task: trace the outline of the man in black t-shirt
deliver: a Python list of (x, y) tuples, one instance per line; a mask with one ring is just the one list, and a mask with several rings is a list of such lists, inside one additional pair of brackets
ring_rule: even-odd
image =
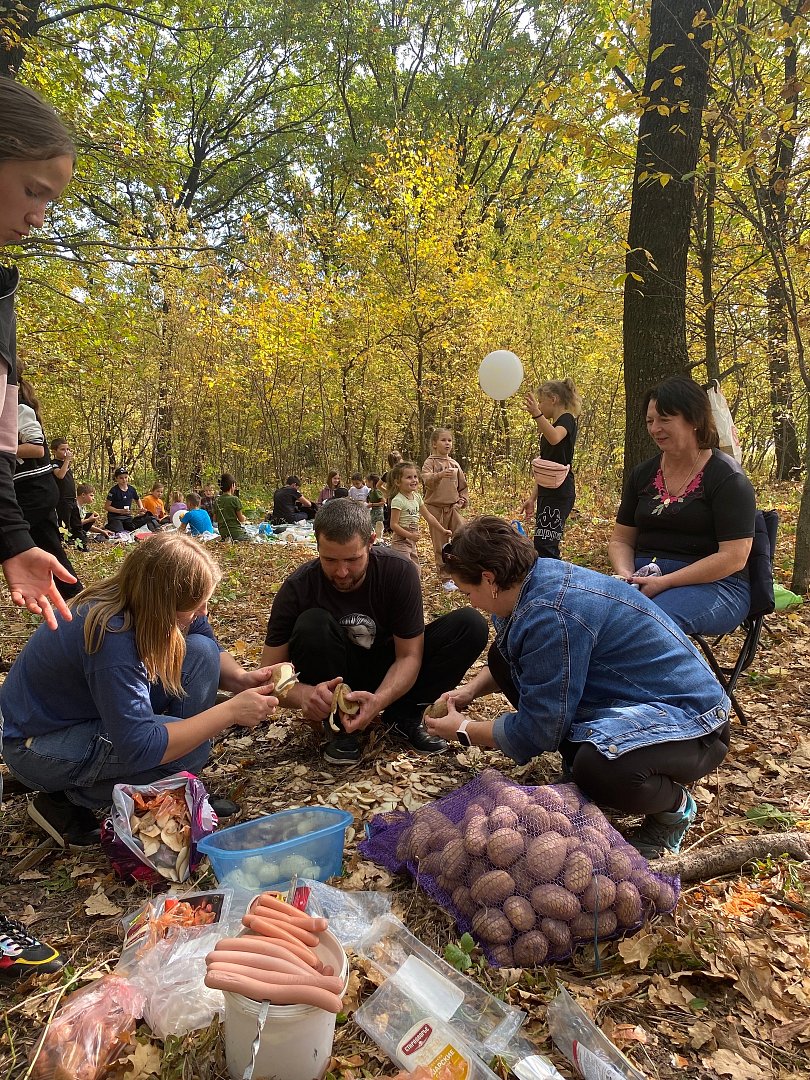
[(274, 492), (272, 519), (273, 524), (293, 524), (314, 517), (315, 507), (300, 491), (300, 479), (296, 476), (288, 476), (285, 481), (285, 485)]
[(411, 562), (390, 549), (374, 543), (374, 531), (366, 506), (346, 499), (332, 499), (314, 518), (319, 557), (297, 569), (283, 584), (273, 602), (261, 664), (291, 661), (299, 673), (301, 681), (287, 693), (285, 704), (301, 710), (304, 719), (315, 724), (328, 720), (334, 688), (341, 678), (353, 689), (349, 699), (360, 705), (359, 713), (345, 721), (344, 731), (331, 737), (324, 754), (334, 764), (353, 764), (361, 758), (359, 735), (383, 710), (386, 726), (422, 754), (443, 753), (448, 743), (427, 733), (421, 718), (425, 705), (456, 686), (486, 645), (489, 630), (485, 619), (471, 608), (459, 608), (425, 626), (418, 569)]

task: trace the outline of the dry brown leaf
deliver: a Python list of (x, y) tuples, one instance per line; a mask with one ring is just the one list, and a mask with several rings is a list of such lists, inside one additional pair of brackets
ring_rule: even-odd
[(657, 932), (646, 934), (638, 934), (620, 941), (617, 950), (626, 964), (637, 963), (642, 970), (646, 968), (652, 954), (661, 943), (661, 937)]
[(148, 1078), (160, 1076), (162, 1053), (159, 1047), (150, 1042), (137, 1042), (133, 1053), (123, 1060), (122, 1080), (148, 1080)]
[(123, 913), (122, 909), (114, 902), (102, 891), (96, 891), (85, 902), (84, 908), (85, 912), (88, 916), (111, 916)]
[(721, 1049), (703, 1060), (704, 1067), (714, 1074), (720, 1076), (729, 1076), (737, 1080), (766, 1080), (774, 1074), (770, 1068), (766, 1071), (732, 1051), (725, 1049)]

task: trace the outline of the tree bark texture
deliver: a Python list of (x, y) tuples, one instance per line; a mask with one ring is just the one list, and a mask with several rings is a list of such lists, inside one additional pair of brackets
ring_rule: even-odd
[(714, 847), (674, 857), (651, 861), (650, 868), (655, 872), (680, 877), (682, 882), (705, 881), (715, 877), (738, 872), (749, 862), (786, 855), (800, 861), (810, 861), (810, 836), (796, 832), (756, 835), (731, 844)]
[(694, 177), (700, 148), (703, 110), (707, 95), (714, 0), (652, 0), (650, 46), (641, 103), (645, 110), (640, 118), (633, 186), (624, 292), (624, 369), (627, 415), (624, 464), (626, 473), (651, 450), (639, 406), (646, 388), (667, 376), (687, 373), (686, 316), (686, 276)]

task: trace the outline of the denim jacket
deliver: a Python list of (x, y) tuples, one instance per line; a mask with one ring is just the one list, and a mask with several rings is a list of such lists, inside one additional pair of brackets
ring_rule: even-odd
[(518, 712), (501, 714), (494, 722), (493, 735), (500, 750), (521, 764), (539, 753), (558, 750), (562, 742), (589, 742), (609, 760), (647, 745), (700, 738), (723, 726), (729, 718), (730, 701), (692, 643), (653, 602), (624, 582), (559, 560), (538, 559), (525, 581), (512, 614), (507, 619), (495, 617), (496, 644), (508, 662), (519, 694)]

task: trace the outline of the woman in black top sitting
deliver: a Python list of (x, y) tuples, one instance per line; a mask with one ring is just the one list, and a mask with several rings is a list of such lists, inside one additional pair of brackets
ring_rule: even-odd
[(686, 633), (718, 635), (731, 631), (746, 617), (750, 603), (750, 591), (746, 566), (754, 533), (755, 495), (751, 484), (735, 460), (716, 449), (717, 437), (707, 393), (692, 379), (678, 376), (667, 379), (645, 394), (644, 405), (647, 429), (661, 453), (635, 467), (626, 482), (608, 552), (615, 573), (641, 589)]

